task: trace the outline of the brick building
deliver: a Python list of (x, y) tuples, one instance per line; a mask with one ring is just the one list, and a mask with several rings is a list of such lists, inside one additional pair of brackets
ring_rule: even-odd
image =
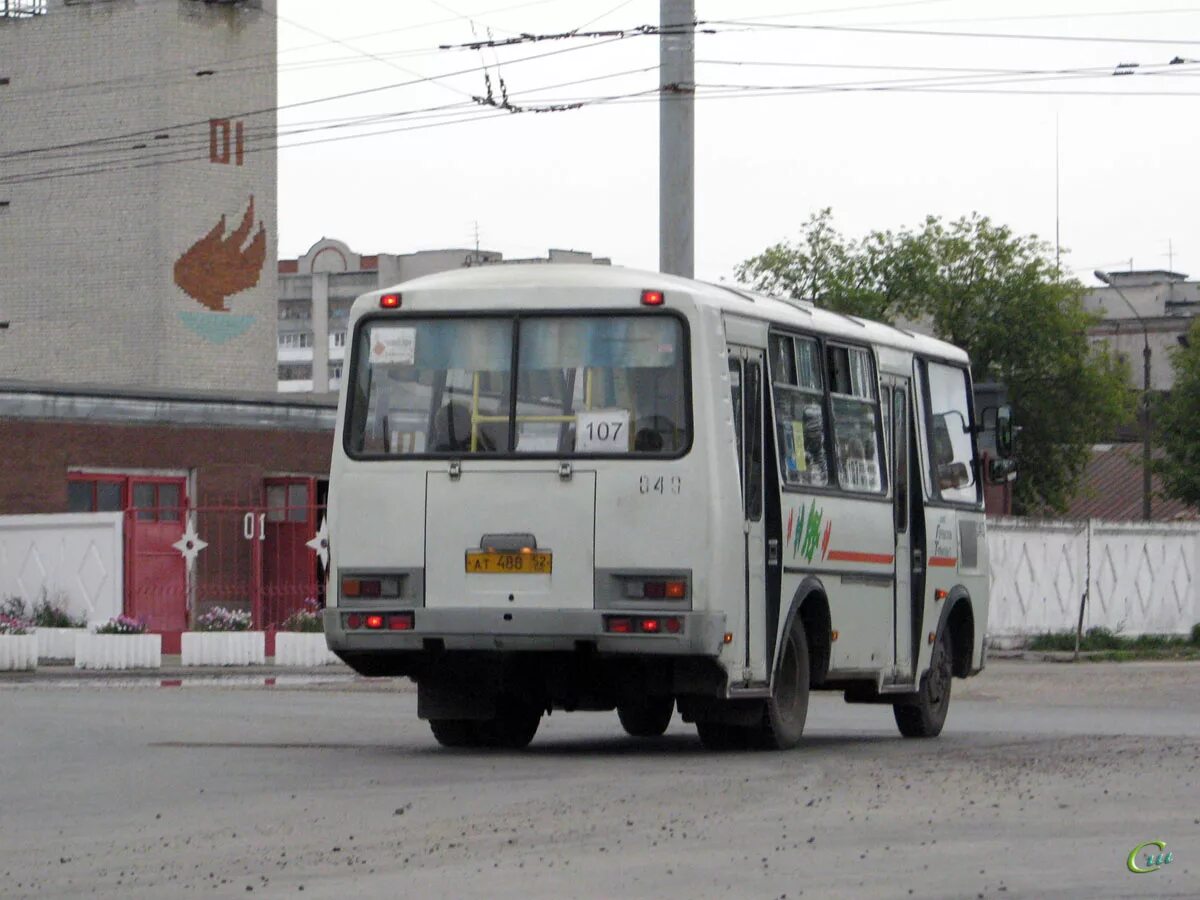
[[(320, 600), (323, 586), (320, 540), (336, 410), (334, 400), (269, 394), (126, 390), (0, 382), (0, 444), (6, 455), (0, 470), (0, 517), (72, 512), (119, 513), (124, 547), (124, 612), (147, 618), (153, 629), (164, 634), (164, 652), (177, 652), (178, 636), (200, 612), (214, 605), (249, 609), (263, 628), (277, 624), (309, 598)], [(32, 559), (28, 553), (8, 554), (0, 542), (0, 577), (45, 584), (47, 559)]]
[(0, 257), (0, 320), (11, 323), (0, 335), (0, 378), (46, 382), (212, 389), (275, 389), (276, 165), (274, 152), (276, 35), (275, 0), (140, 2), (93, 2), (89, 0), (7, 0), (0, 7)]

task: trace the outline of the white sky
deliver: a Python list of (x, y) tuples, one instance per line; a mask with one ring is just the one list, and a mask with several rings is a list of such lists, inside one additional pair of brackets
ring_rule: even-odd
[[(902, 79), (942, 78), (942, 92), (817, 90), (766, 97), (732, 96), (696, 100), (696, 275), (705, 279), (731, 278), (735, 264), (780, 239), (792, 238), (811, 213), (828, 205), (848, 236), (978, 211), (1020, 232), (1055, 239), (1055, 121), (1060, 134), (1061, 238), (1066, 265), (1089, 284), (1096, 268), (1167, 268), (1172, 245), (1174, 269), (1200, 277), (1200, 186), (1196, 181), (1200, 120), (1200, 5), (1181, 0), (697, 0), (698, 19), (1120, 39), (1116, 41), (1040, 40), (713, 26), (721, 33), (697, 35), (697, 60), (737, 61), (743, 65), (697, 64), (697, 84), (779, 85), (892, 84)], [(549, 247), (589, 250), (623, 265), (658, 268), (658, 119), (656, 98), (593, 105), (578, 111), (512, 115), (471, 105), (467, 95), (484, 93), (484, 76), (479, 72), (279, 112), (281, 127), (352, 116), (394, 114), (467, 102), (468, 106), (436, 113), (470, 121), (406, 117), (372, 125), (371, 130), (410, 130), (280, 151), (279, 255), (294, 258), (322, 236), (341, 238), (363, 254), (473, 245), (477, 220), (481, 247), (513, 256), (544, 255)], [(437, 44), (463, 42), (480, 37), (593, 28), (627, 28), (659, 22), (657, 0), (404, 0), (279, 0), (279, 92), (282, 105), (488, 65), (498, 94), (498, 71), (516, 104), (654, 91), (659, 38), (642, 36), (612, 42), (554, 41), (483, 51), (438, 51)], [(847, 66), (915, 66), (1027, 71), (1097, 69), (1096, 78), (843, 68)], [(282, 145), (363, 132), (359, 127), (282, 138)], [(1146, 74), (1116, 78), (1107, 72), (1120, 63), (1139, 63)], [(581, 79), (598, 79), (566, 88), (534, 90)], [(518, 62), (521, 57), (566, 50), (546, 59)], [(946, 93), (946, 78), (959, 79), (959, 93)], [(1199, 62), (1164, 67), (1175, 56)], [(994, 83), (967, 87), (964, 78)]]

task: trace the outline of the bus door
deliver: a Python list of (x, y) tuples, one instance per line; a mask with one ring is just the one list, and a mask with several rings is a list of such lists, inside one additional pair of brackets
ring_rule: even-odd
[[(743, 504), (744, 566), (744, 604), (742, 625), (744, 680), (766, 680), (767, 641), (775, 636), (766, 615), (766, 567), (768, 563), (764, 521), (764, 350), (730, 345), (729, 366)], [(774, 541), (773, 553), (778, 557), (778, 542)]]
[(912, 682), (914, 675), (913, 664), (914, 582), (920, 571), (919, 551), (914, 553), (910, 467), (912, 434), (911, 419), (911, 387), (909, 378), (883, 376), (883, 403), (885, 428), (889, 430), (887, 440), (893, 498), (893, 511), (895, 538), (894, 571), (894, 651), (893, 680), (897, 682)]

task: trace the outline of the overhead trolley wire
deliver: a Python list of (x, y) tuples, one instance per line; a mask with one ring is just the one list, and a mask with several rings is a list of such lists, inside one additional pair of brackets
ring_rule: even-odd
[[(282, 149), (324, 142), (312, 141), (283, 144), (279, 140), (299, 135), (345, 128), (365, 127), (399, 119), (418, 121), (426, 119), (453, 119), (449, 122), (432, 124), (455, 124), (459, 122), (491, 117), (477, 114), (484, 108), (473, 100), (413, 110), (377, 114), (324, 124), (316, 123), (312, 127), (277, 129), (264, 128), (247, 136), (275, 142), (267, 149)], [(158, 152), (140, 153), (129, 158), (105, 159), (9, 175), (0, 175), (0, 184), (17, 184), (45, 180), (58, 176), (96, 174), (142, 167), (135, 165), (119, 165), (157, 161), (164, 164), (207, 160), (209, 138), (206, 134), (183, 143), (162, 147)], [(648, 66), (513, 92), (514, 97), (657, 70), (658, 66)], [(56, 161), (61, 163), (95, 154), (136, 152), (125, 147), (113, 150), (81, 150), (70, 156), (57, 157)], [(589, 105), (641, 95), (648, 91), (642, 91), (588, 99)], [(401, 128), (352, 134), (331, 139), (338, 140), (387, 134), (410, 129)], [(468, 110), (476, 111), (475, 115), (454, 119)], [(657, 93), (657, 86), (648, 92)], [(249, 147), (242, 152), (252, 152)]]
[(741, 27), (747, 30), (796, 30), (932, 37), (943, 37), (1066, 42), (1105, 43), (1133, 45), (1138, 44), (1187, 45), (1200, 44), (1200, 39), (1182, 39), (1063, 35), (1028, 34), (997, 32), (978, 32), (849, 25), (787, 24), (758, 21), (729, 19), (725, 20), (708, 20), (700, 24), (709, 24)]
[[(415, 85), (428, 83), (437, 78), (445, 78), (482, 72), (486, 67), (481, 65), (431, 76), (381, 85), (279, 105), (226, 113), (222, 118), (244, 118), (315, 105), (333, 101), (372, 95)], [(68, 149), (131, 139), (175, 130), (202, 126), (207, 127), (212, 117), (188, 121), (91, 139), (10, 151), (0, 152), (0, 159), (9, 159), (31, 155), (51, 150)], [(597, 47), (616, 42), (619, 38), (611, 38), (586, 44), (570, 45), (510, 60), (505, 64), (510, 66), (526, 62)]]

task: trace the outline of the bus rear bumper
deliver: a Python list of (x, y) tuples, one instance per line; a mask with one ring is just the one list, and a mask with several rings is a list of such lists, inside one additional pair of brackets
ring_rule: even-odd
[[(598, 653), (676, 656), (718, 656), (723, 645), (726, 628), (724, 613), (673, 612), (663, 613), (651, 610), (636, 613), (589, 610), (549, 610), (498, 608), (470, 609), (414, 609), (411, 630), (346, 628), (346, 618), (353, 613), (344, 609), (333, 608), (324, 610), (324, 628), (329, 648), (335, 652), (357, 653), (421, 651), (435, 646), (446, 650), (503, 651), (572, 651), (583, 645), (595, 648)], [(636, 619), (644, 617), (681, 618), (682, 626), (678, 633), (613, 633), (605, 630), (605, 618), (614, 615)], [(352, 611), (363, 618), (369, 611)], [(380, 610), (386, 619), (391, 610)]]

